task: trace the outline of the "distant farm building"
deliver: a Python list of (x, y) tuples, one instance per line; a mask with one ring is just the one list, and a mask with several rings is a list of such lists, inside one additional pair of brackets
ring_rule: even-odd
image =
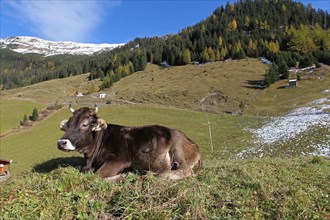
[(268, 65), (271, 65), (273, 63), (267, 59), (263, 57), (261, 57), (260, 60), (264, 63)]
[(77, 96), (78, 97), (82, 97), (84, 95), (82, 93), (78, 93)]
[(297, 85), (297, 80), (295, 79), (293, 80), (289, 80), (289, 85), (287, 86), (292, 87), (296, 87)]
[(101, 93), (100, 95), (99, 93), (99, 98), (102, 99), (103, 99), (107, 96), (106, 95), (105, 93)]
[(163, 61), (160, 65), (163, 67), (167, 68), (172, 67), (166, 62), (168, 61)]

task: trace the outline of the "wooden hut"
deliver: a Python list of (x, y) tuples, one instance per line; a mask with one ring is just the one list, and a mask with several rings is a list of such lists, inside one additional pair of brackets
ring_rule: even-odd
[(296, 87), (297, 85), (297, 80), (295, 79), (293, 80), (289, 80), (289, 82), (288, 86), (291, 87)]
[(14, 160), (1, 159), (0, 157), (0, 177), (8, 176), (10, 173), (10, 165), (13, 161)]

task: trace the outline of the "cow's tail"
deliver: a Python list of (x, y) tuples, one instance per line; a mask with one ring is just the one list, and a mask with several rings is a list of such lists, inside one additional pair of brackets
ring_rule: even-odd
[(203, 162), (202, 157), (200, 153), (199, 145), (187, 137), (185, 135), (185, 140), (190, 144), (194, 146), (195, 146), (195, 150), (198, 152), (199, 156), (199, 158), (197, 162), (198, 163), (198, 167), (196, 171), (197, 175), (198, 174), (202, 171), (203, 167)]

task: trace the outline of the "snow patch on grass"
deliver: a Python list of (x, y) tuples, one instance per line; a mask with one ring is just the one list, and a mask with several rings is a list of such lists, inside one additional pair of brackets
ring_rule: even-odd
[[(274, 146), (292, 141), (294, 139), (299, 139), (303, 140), (304, 136), (311, 128), (320, 127), (324, 128), (330, 132), (330, 99), (326, 98), (321, 98), (310, 103), (305, 107), (299, 108), (294, 110), (283, 117), (272, 117), (268, 123), (260, 128), (254, 129), (249, 129), (248, 131), (252, 132), (255, 137), (254, 144), (253, 142), (254, 147), (242, 151), (236, 156), (243, 157), (247, 153), (253, 153), (262, 157), (266, 147), (268, 152), (273, 151)], [(326, 135), (325, 141), (318, 143), (308, 143), (308, 148), (314, 148), (310, 154), (320, 156), (325, 156), (330, 157), (330, 135)], [(302, 152), (303, 155), (307, 153)]]

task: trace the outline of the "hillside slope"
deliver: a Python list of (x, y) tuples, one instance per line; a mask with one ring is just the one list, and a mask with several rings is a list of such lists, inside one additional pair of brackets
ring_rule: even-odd
[[(248, 115), (276, 116), (285, 114), (296, 108), (301, 107), (313, 101), (328, 96), (322, 91), (329, 90), (330, 70), (328, 66), (321, 67), (312, 72), (308, 71), (298, 73), (301, 79), (296, 88), (286, 88), (288, 81), (283, 79), (266, 89), (262, 86), (264, 75), (268, 67), (257, 59), (250, 58), (248, 59), (217, 62), (200, 65), (189, 65), (167, 68), (160, 67), (156, 65), (149, 64), (145, 70), (128, 76), (115, 83), (109, 90), (98, 91), (101, 84), (99, 79), (88, 81), (89, 74), (85, 74), (61, 79), (52, 80), (16, 89), (1, 91), (1, 101), (5, 100), (14, 102), (22, 100), (36, 102), (46, 105), (56, 102), (67, 105), (71, 102), (75, 104), (92, 106), (96, 103), (103, 104), (107, 103), (118, 104), (132, 103), (139, 104), (156, 105), (217, 113), (231, 112), (235, 113), (239, 112)], [(106, 99), (98, 99), (100, 93), (106, 93)], [(76, 97), (76, 93), (83, 93), (84, 97)], [(298, 77), (292, 73), (293, 78)], [(4, 113), (7, 111), (2, 109)]]
[(240, 111), (240, 102), (250, 106), (262, 91), (253, 88), (252, 81), (261, 81), (265, 72), (268, 67), (256, 59), (245, 59), (243, 60), (235, 60), (223, 62), (217, 62), (198, 65), (189, 65), (165, 68), (154, 65), (148, 65), (145, 71), (142, 71), (124, 78), (120, 81), (114, 84), (107, 92), (115, 99), (122, 99), (138, 103), (151, 104), (155, 104), (167, 106), (174, 106), (180, 108), (185, 108), (193, 110), (213, 112), (221, 113), (226, 112), (236, 112)]
[(3, 90), (1, 93), (1, 100), (14, 100), (18, 101), (20, 100), (33, 101), (45, 104), (48, 104), (57, 101), (63, 103), (69, 103), (73, 98), (76, 92), (85, 93), (89, 93), (98, 90), (98, 86), (100, 85), (100, 81), (89, 81), (88, 79), (89, 73), (62, 79), (56, 79), (43, 82), (20, 88), (7, 90)]
[[(115, 103), (131, 103), (146, 104), (168, 106), (193, 110), (221, 113), (226, 112), (237, 112), (242, 111), (244, 107), (252, 105), (262, 91), (260, 88), (255, 88), (254, 82), (258, 82), (263, 80), (265, 72), (268, 67), (257, 59), (251, 58), (252, 59), (234, 60), (223, 62), (217, 62), (198, 65), (188, 65), (165, 68), (150, 64), (147, 66), (146, 70), (128, 76), (115, 83), (111, 88), (94, 94), (92, 92), (97, 91), (101, 83), (99, 80), (88, 81), (88, 74), (65, 78), (52, 80), (20, 88), (2, 91), (1, 100), (28, 100), (48, 104), (56, 101), (66, 104), (70, 102), (88, 105), (93, 105), (97, 102), (102, 103), (109, 99)], [(106, 93), (108, 97), (104, 100), (96, 99), (99, 93)], [(75, 97), (76, 92), (85, 94), (92, 93), (81, 97)]]
[[(116, 83), (109, 89), (103, 92), (109, 95), (110, 99), (117, 100), (126, 100), (133, 103), (154, 104), (166, 106), (174, 106), (180, 108), (217, 113), (242, 113), (247, 115), (262, 116), (275, 116), (283, 115), (296, 108), (301, 107), (317, 99), (328, 97), (322, 92), (329, 89), (330, 74), (330, 70), (328, 66), (324, 66), (312, 71), (299, 72), (300, 80), (297, 87), (293, 88), (287, 88), (288, 80), (281, 80), (265, 90), (263, 84), (264, 74), (269, 67), (257, 59), (250, 58), (241, 60), (233, 60), (222, 62), (217, 62), (200, 65), (189, 65), (167, 68), (160, 67), (155, 65), (148, 65), (145, 71), (141, 71), (126, 77)], [(289, 77), (295, 78), (298, 76), (293, 74)]]

